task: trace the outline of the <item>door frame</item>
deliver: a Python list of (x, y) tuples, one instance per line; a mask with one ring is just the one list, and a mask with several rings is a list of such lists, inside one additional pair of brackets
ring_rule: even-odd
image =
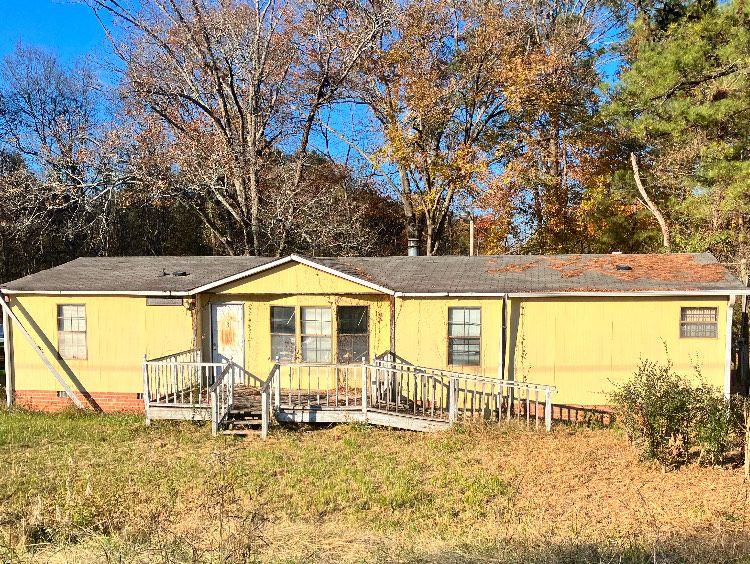
[(216, 319), (215, 308), (218, 306), (225, 306), (229, 305), (240, 306), (241, 316), (240, 325), (241, 323), (241, 337), (242, 355), (241, 362), (237, 362), (235, 358), (233, 361), (245, 369), (246, 342), (245, 327), (245, 319), (244, 302), (238, 301), (209, 301), (209, 344), (210, 362), (220, 362), (215, 355), (215, 351), (218, 355), (218, 349), (214, 347), (214, 331)]

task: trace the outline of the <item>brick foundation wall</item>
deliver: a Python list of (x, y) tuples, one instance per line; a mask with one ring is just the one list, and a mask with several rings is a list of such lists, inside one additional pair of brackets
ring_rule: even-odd
[[(107, 392), (82, 394), (78, 392), (74, 392), (88, 408), (93, 402), (102, 412), (144, 412), (144, 401), (135, 393), (123, 393)], [(14, 400), (17, 406), (32, 410), (53, 412), (62, 410), (74, 406), (73, 401), (66, 397), (58, 397), (58, 391), (36, 390), (16, 390), (14, 394)]]

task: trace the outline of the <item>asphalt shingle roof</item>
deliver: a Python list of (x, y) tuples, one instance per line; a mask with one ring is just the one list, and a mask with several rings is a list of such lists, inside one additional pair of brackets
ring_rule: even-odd
[[(308, 260), (397, 292), (408, 293), (508, 293), (698, 291), (731, 292), (745, 289), (741, 282), (709, 253), (697, 254), (603, 255), (561, 255), (547, 256), (505, 255), (501, 256), (371, 257), (310, 258)], [(268, 257), (114, 257), (110, 258), (83, 258), (7, 283), (3, 288), (15, 291), (157, 292), (187, 292), (276, 260)], [(187, 272), (186, 276), (170, 275), (179, 271)]]

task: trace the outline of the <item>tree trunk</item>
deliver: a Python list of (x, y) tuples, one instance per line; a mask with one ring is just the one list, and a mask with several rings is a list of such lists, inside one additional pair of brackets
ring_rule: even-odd
[(649, 197), (645, 189), (641, 180), (637, 159), (634, 153), (630, 153), (631, 164), (637, 188), (646, 206), (656, 219), (662, 232), (663, 242), (663, 247), (667, 252), (671, 252), (671, 244), (668, 226), (664, 217), (657, 207)]

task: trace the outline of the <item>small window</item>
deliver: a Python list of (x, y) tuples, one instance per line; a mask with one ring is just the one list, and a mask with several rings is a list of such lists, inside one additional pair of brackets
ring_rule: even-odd
[(450, 365), (480, 365), (481, 323), (481, 308), (449, 308), (448, 315), (448, 342), (449, 346), (448, 361)]
[(368, 306), (339, 306), (337, 310), (337, 354), (338, 362), (344, 364), (360, 362), (364, 359), (369, 361), (369, 341)]
[(66, 391), (57, 391), (57, 397), (60, 398), (65, 399), (70, 397)]
[(303, 362), (323, 363), (330, 363), (332, 358), (332, 341), (331, 334), (332, 328), (330, 308), (310, 307), (301, 307), (302, 335), (302, 358)]
[(57, 306), (58, 328), (58, 352), (61, 358), (66, 359), (87, 359), (86, 333), (86, 313), (84, 305), (78, 305), (66, 304)]
[(718, 329), (717, 326), (717, 308), (711, 307), (681, 307), (680, 332), (681, 338), (716, 338)]
[(270, 329), (271, 333), (271, 356), (272, 360), (278, 360), (284, 362), (290, 362), (294, 360), (296, 347), (296, 319), (294, 307), (288, 307), (272, 306), (271, 309)]

